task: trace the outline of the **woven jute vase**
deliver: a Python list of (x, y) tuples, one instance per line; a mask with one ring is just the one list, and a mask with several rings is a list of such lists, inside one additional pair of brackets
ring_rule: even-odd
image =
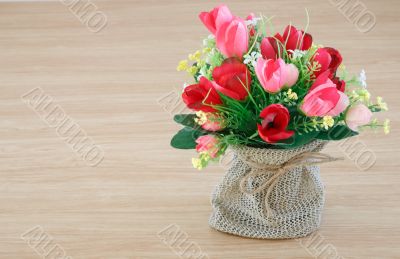
[(267, 200), (270, 211), (266, 211), (266, 196), (268, 187), (256, 193), (251, 192), (273, 177), (274, 173), (267, 170), (256, 176), (246, 180), (247, 193), (243, 191), (241, 184), (243, 178), (253, 170), (263, 170), (258, 168), (252, 168), (251, 164), (261, 164), (279, 166), (291, 159), (306, 152), (318, 152), (323, 149), (327, 142), (317, 140), (294, 149), (262, 149), (243, 146), (233, 146), (234, 157), (230, 167), (219, 185), (217, 185), (212, 195), (212, 201), (213, 211), (209, 221), (210, 226), (217, 230), (236, 235), (253, 238), (280, 239), (303, 237), (313, 232), (320, 226), (322, 209), (324, 204), (324, 189), (320, 179), (319, 166), (315, 165), (298, 166), (289, 169), (276, 179), (276, 183), (270, 191)]

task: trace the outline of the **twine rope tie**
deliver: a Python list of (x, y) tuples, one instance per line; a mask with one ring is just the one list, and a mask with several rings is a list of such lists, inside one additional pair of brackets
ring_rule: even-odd
[[(273, 215), (273, 211), (269, 203), (269, 198), (274, 188), (279, 181), (280, 177), (287, 173), (291, 169), (298, 167), (306, 168), (308, 166), (312, 166), (335, 161), (342, 160), (344, 159), (341, 157), (336, 158), (326, 154), (317, 152), (305, 152), (295, 156), (284, 163), (280, 165), (274, 165), (259, 163), (252, 161), (247, 157), (239, 155), (240, 160), (241, 160), (250, 167), (250, 172), (241, 179), (240, 184), (240, 188), (242, 192), (248, 194), (253, 195), (261, 192), (266, 190), (265, 203), (265, 211), (267, 216), (269, 217)], [(268, 179), (264, 180), (258, 187), (251, 190), (247, 187), (248, 180), (256, 177), (262, 175), (269, 174), (267, 173), (272, 173), (272, 176)]]

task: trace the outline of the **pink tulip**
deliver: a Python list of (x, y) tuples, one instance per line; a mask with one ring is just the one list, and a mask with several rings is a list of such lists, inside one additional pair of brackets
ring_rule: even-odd
[(232, 21), (233, 17), (233, 16), (230, 11), (226, 5), (219, 5), (209, 12), (202, 12), (198, 15), (200, 19), (210, 32), (215, 35), (217, 31), (224, 23)]
[(361, 104), (357, 104), (351, 107), (350, 107), (346, 113), (345, 120), (348, 127), (354, 131), (358, 131), (358, 127), (361, 126), (368, 124), (370, 121), (372, 116), (372, 112), (365, 105)]
[(219, 131), (225, 127), (225, 121), (223, 116), (222, 116), (218, 113), (206, 112), (208, 113), (200, 113), (201, 115), (200, 119), (198, 122), (201, 126), (205, 130), (214, 132)]
[(289, 87), (293, 86), (297, 81), (299, 74), (299, 72), (297, 68), (294, 64), (285, 64), (286, 76), (286, 80), (284, 86)]
[(229, 57), (235, 57), (242, 58), (243, 54), (248, 50), (249, 35), (247, 27), (244, 20), (240, 18), (235, 17), (232, 21), (224, 23), (222, 26), (217, 29), (216, 38), (216, 44), (218, 48), (224, 56)]
[(221, 122), (217, 121), (208, 121), (206, 122), (202, 125), (200, 126), (204, 129), (208, 131), (216, 132), (217, 131), (221, 130), (222, 128)]
[(311, 87), (307, 95), (306, 95), (300, 108), (307, 116), (317, 116), (322, 117), (327, 115), (332, 116), (337, 116), (345, 110), (349, 104), (349, 99), (347, 95), (337, 89), (336, 84), (331, 81), (328, 77), (330, 72), (326, 71), (319, 76), (315, 81)]
[(299, 72), (296, 66), (292, 64), (286, 64), (283, 59), (275, 59), (277, 60), (269, 59), (265, 59), (260, 57), (257, 61), (255, 72), (261, 84), (266, 91), (270, 93), (276, 93), (280, 91), (283, 87), (289, 87), (293, 86), (296, 82), (298, 78)]
[(211, 156), (210, 157), (214, 158), (216, 157), (219, 150), (218, 146), (219, 142), (218, 138), (212, 135), (205, 135), (197, 138), (196, 141), (197, 145), (196, 146), (196, 151), (200, 153), (204, 152), (209, 154)]

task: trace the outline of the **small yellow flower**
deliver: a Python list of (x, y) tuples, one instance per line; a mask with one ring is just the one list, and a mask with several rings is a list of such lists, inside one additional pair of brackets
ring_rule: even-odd
[(367, 103), (370, 99), (370, 92), (369, 94), (368, 90), (364, 89), (359, 89), (358, 91), (357, 89), (357, 94), (360, 100)]
[(192, 163), (193, 167), (199, 170), (203, 169), (204, 167), (201, 159), (197, 158), (192, 158)]
[(197, 118), (194, 119), (197, 124), (202, 125), (206, 123), (207, 121), (207, 114), (205, 112), (201, 111), (197, 111), (196, 114)]
[(349, 97), (355, 100), (358, 100), (358, 95), (356, 91), (355, 90), (351, 91), (351, 93), (349, 95)]
[(334, 125), (334, 118), (333, 120), (332, 116), (325, 116), (324, 115), (323, 120), (322, 124), (323, 126), (326, 130), (328, 129)]
[(196, 116), (201, 117), (203, 113), (206, 113), (204, 112), (200, 110), (201, 111), (197, 111), (195, 112)]
[(289, 99), (293, 100), (297, 100), (298, 98), (297, 94), (296, 93), (291, 90), (293, 89), (289, 89), (287, 92), (287, 95)]
[(181, 60), (178, 65), (177, 67), (177, 71), (184, 71), (188, 69), (189, 68), (188, 64), (188, 60)]
[(383, 98), (379, 96), (377, 98), (377, 104), (379, 108), (383, 111), (388, 111), (388, 108), (387, 103), (383, 102)]
[(339, 67), (340, 70), (345, 70), (346, 68), (344, 64), (340, 64)]
[(368, 124), (374, 127), (376, 127), (378, 124), (378, 120), (379, 119), (376, 118), (372, 119), (372, 121)]
[(205, 168), (211, 159), (211, 157), (209, 153), (207, 152), (203, 152), (199, 153), (199, 158), (192, 158), (192, 163), (193, 167), (199, 170)]
[(193, 66), (187, 69), (188, 74), (189, 73), (193, 76), (195, 76), (198, 71), (198, 68), (195, 66)]
[(190, 60), (195, 61), (199, 61), (201, 56), (201, 53), (198, 49), (195, 53), (191, 54), (190, 53), (188, 57), (189, 59)]
[(207, 54), (211, 52), (213, 50), (209, 47), (206, 47), (202, 50), (203, 54)]
[(201, 152), (200, 155), (200, 160), (205, 164), (207, 164), (211, 158), (210, 154), (206, 151), (205, 152)]
[(390, 120), (388, 119), (386, 119), (383, 124), (383, 129), (385, 134), (389, 134), (390, 132)]
[(204, 66), (206, 64), (204, 60), (198, 60), (197, 62), (197, 66), (200, 67)]

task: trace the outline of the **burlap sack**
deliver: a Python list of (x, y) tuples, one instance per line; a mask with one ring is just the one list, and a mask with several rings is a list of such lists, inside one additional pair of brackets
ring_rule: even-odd
[[(257, 193), (250, 194), (277, 173), (253, 167), (248, 163), (253, 164), (279, 166), (292, 159), (308, 152), (319, 152), (327, 143), (318, 140), (294, 149), (261, 149), (242, 146), (232, 147), (235, 155), (231, 166), (220, 184), (216, 187), (212, 197), (213, 211), (209, 221), (210, 226), (220, 231), (246, 237), (276, 239), (293, 238), (305, 236), (316, 230), (320, 225), (322, 211), (324, 203), (324, 197), (323, 186), (320, 179), (318, 165), (308, 165), (296, 165), (284, 170), (283, 174), (276, 179), (275, 185), (270, 191), (267, 202), (270, 208), (266, 211), (265, 200), (268, 186)], [(246, 193), (241, 187), (241, 182), (245, 176), (253, 171), (261, 171), (260, 175), (245, 180)]]

